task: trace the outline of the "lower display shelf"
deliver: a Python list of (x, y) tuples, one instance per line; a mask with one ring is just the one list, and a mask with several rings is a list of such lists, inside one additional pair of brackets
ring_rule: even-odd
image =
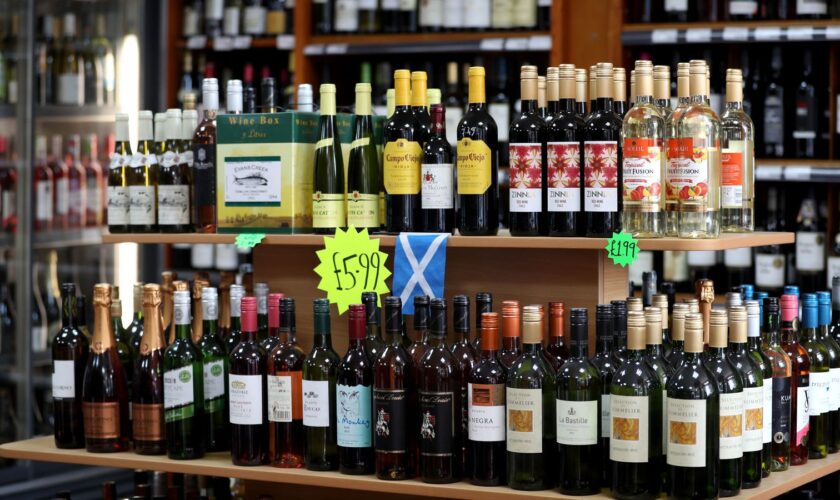
[[(106, 454), (95, 454), (80, 450), (56, 449), (52, 435), (0, 445), (0, 456), (6, 458), (132, 469), (138, 469), (234, 478), (265, 482), (315, 486), (348, 490), (362, 491), (384, 495), (412, 495), (441, 498), (495, 500), (511, 498), (578, 498), (559, 495), (556, 490), (533, 492), (518, 491), (503, 487), (477, 487), (464, 482), (444, 485), (425, 484), (418, 480), (398, 481), (381, 481), (371, 475), (365, 476), (344, 475), (337, 472), (315, 472), (302, 469), (280, 469), (267, 466), (241, 467), (232, 465), (228, 453), (207, 454), (203, 459), (179, 461), (160, 456), (144, 456), (129, 452)], [(806, 465), (795, 467), (785, 472), (775, 473), (764, 479), (758, 488), (745, 490), (736, 498), (759, 499), (770, 499), (834, 472), (840, 470), (840, 453), (821, 460), (811, 460)], [(611, 498), (607, 492), (588, 498)]]

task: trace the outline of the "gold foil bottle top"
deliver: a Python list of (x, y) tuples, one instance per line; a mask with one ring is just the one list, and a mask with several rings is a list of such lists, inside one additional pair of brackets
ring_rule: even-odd
[(531, 65), (522, 65), (520, 71), (520, 78), (523, 79), (528, 78), (537, 79), (538, 75), (538, 67)]
[(115, 286), (111, 286), (110, 295), (112, 300), (117, 299), (121, 298), (120, 297), (119, 287), (114, 285)]
[(163, 337), (163, 320), (160, 311), (160, 305), (162, 300), (160, 287), (156, 284), (146, 284), (143, 288), (143, 307), (144, 317), (143, 321), (144, 325), (140, 343), (140, 354), (147, 354), (154, 350), (163, 350), (166, 346)]
[(197, 301), (201, 299), (202, 295), (202, 289), (209, 286), (209, 281), (202, 279), (197, 279), (193, 281), (193, 291), (192, 295), (193, 299)]
[(543, 323), (544, 313), (542, 305), (529, 305), (522, 308), (522, 339), (523, 343), (532, 344), (540, 344), (543, 340)]
[(627, 348), (633, 350), (644, 350), (646, 346), (646, 326), (644, 313), (640, 311), (628, 311), (627, 316)]
[(747, 308), (743, 306), (735, 306), (729, 309), (729, 341), (735, 343), (746, 343), (748, 326), (747, 317), (748, 317)]
[(630, 311), (641, 312), (643, 311), (643, 303), (641, 298), (637, 297), (628, 297), (626, 301), (627, 307), (627, 311), (630, 312)]
[(709, 346), (719, 348), (727, 346), (728, 334), (727, 336), (728, 320), (728, 316), (725, 310), (716, 309), (711, 311), (709, 322), (710, 327), (709, 332)]
[(690, 313), (686, 315), (685, 322), (685, 338), (684, 351), (694, 353), (702, 353), (704, 348), (703, 335), (703, 320), (701, 315), (697, 313)]
[(112, 300), (112, 293), (113, 287), (109, 284), (105, 283), (102, 283), (94, 285), (93, 296), (93, 303), (94, 307), (98, 306), (103, 307), (110, 307)]
[(143, 299), (144, 284), (141, 282), (136, 282), (133, 287), (133, 305), (135, 313), (142, 307)]
[(155, 307), (160, 305), (162, 301), (161, 292), (161, 287), (156, 284), (147, 284), (142, 287), (142, 307)]
[(164, 291), (168, 290), (172, 290), (172, 284), (177, 278), (177, 273), (170, 271), (164, 271), (161, 273), (162, 279), (162, 288)]
[(644, 313), (646, 328), (646, 343), (649, 345), (658, 345), (662, 343), (662, 321), (661, 312), (658, 307), (648, 307), (644, 309)]
[(176, 291), (189, 291), (189, 284), (185, 281), (181, 280), (177, 280), (173, 282), (173, 290)]
[(668, 309), (669, 307), (668, 296), (664, 294), (655, 294), (652, 298), (652, 305), (660, 309), (661, 315), (662, 329), (668, 329), (669, 325), (668, 316)]
[(120, 299), (112, 299), (110, 306), (110, 312), (112, 317), (122, 316), (122, 307)]
[(652, 75), (653, 69), (653, 63), (649, 60), (636, 60), (634, 66), (635, 71), (636, 70), (637, 74), (646, 73), (651, 73)]

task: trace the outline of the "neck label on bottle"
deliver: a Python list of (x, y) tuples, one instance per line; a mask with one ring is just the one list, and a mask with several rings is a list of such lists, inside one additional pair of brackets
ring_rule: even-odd
[(773, 442), (778, 444), (787, 443), (789, 444), (791, 439), (791, 377), (773, 377), (772, 382), (772, 438)]
[(509, 145), (510, 191), (510, 212), (542, 212), (542, 179), (543, 173), (542, 146), (538, 143), (513, 143)]
[(425, 163), (422, 165), (421, 192), (421, 204), (423, 209), (450, 209), (454, 208), (454, 167), (452, 163), (440, 164), (433, 164)]
[(405, 453), (406, 449), (406, 435), (404, 423), (408, 417), (406, 393), (404, 389), (389, 390), (374, 389), (374, 410), (375, 414), (374, 445), (377, 451)]
[(624, 142), (623, 161), (623, 195), (625, 211), (634, 209), (649, 212), (658, 212), (660, 208), (661, 190), (661, 173), (662, 157), (661, 140), (645, 138), (625, 138)]
[(52, 377), (52, 391), (54, 399), (71, 399), (77, 397), (75, 385), (75, 362), (71, 360), (53, 360), (54, 371)]
[(590, 445), (596, 445), (598, 441), (598, 425), (600, 417), (598, 409), (598, 401), (569, 401), (556, 399), (556, 440), (558, 444), (579, 446)]
[(547, 181), (548, 212), (580, 212), (581, 180), (580, 146), (578, 142), (553, 142), (547, 144), (547, 158), (548, 164)]
[(195, 416), (194, 393), (194, 375), (192, 365), (168, 371), (164, 373), (164, 396), (165, 418), (167, 423), (188, 419)]
[(244, 375), (230, 374), (228, 383), (230, 423), (236, 425), (259, 425), (263, 424), (263, 404), (262, 389), (263, 377), (260, 375)]
[(483, 140), (475, 140), (465, 137), (458, 141), (456, 150), (457, 160), (456, 164), (457, 172), (457, 190), (459, 195), (482, 195), (491, 187), (492, 153), (488, 145)]
[(330, 400), (329, 381), (302, 380), (303, 406), (303, 424), (307, 427), (329, 427), (330, 415)]
[(224, 402), (225, 391), (224, 380), (225, 368), (223, 359), (203, 363), (203, 380), (205, 408), (205, 412), (212, 413), (224, 410)]
[(735, 393), (720, 393), (719, 441), (720, 460), (742, 458), (742, 439), (744, 427), (744, 396), (742, 391)]
[(610, 399), (610, 413), (611, 417), (610, 428), (610, 460), (627, 463), (647, 463), (649, 454), (648, 431), (649, 427), (650, 409), (649, 396), (626, 396), (611, 394)]
[(338, 446), (353, 448), (368, 448), (372, 446), (371, 419), (372, 402), (371, 397), (371, 387), (362, 385), (349, 386), (338, 384), (336, 388), (337, 412), (337, 442)]
[(706, 467), (706, 422), (707, 400), (689, 400), (669, 398), (667, 400), (667, 408), (668, 416), (667, 421), (669, 440), (667, 458), (667, 464), (682, 467)]
[(469, 440), (483, 442), (500, 442), (505, 441), (505, 384), (469, 384), (468, 386), (468, 434)]
[(290, 372), (279, 372), (276, 376), (268, 375), (268, 420), (272, 422), (291, 422), (294, 420), (300, 421), (303, 417), (302, 402), (302, 371), (294, 371)]
[(616, 141), (587, 141), (584, 145), (585, 165), (584, 169), (585, 191), (585, 212), (616, 212), (618, 208), (618, 145)]
[(420, 191), (420, 169), (423, 155), (420, 143), (401, 138), (387, 143), (384, 149), (384, 160), (383, 164), (384, 178), (384, 185), (386, 193), (390, 195), (417, 195)]
[(542, 389), (522, 389), (507, 387), (506, 394), (508, 415), (507, 451), (515, 453), (542, 453), (543, 425)]

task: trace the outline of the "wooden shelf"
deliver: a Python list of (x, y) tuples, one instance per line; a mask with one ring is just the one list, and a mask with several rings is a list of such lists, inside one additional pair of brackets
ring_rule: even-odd
[(797, 20), (773, 20), (739, 21), (699, 22), (671, 23), (627, 23), (623, 25), (624, 32), (633, 31), (650, 31), (656, 29), (676, 29), (680, 30), (693, 29), (722, 29), (726, 27), (737, 27), (754, 28), (777, 27), (781, 28), (798, 27), (840, 27), (840, 19), (821, 20), (795, 19)]
[(293, 34), (279, 34), (281, 35), (263, 36), (253, 36), (249, 35), (231, 36), (222, 36), (215, 38), (208, 37), (204, 35), (198, 35), (186, 38), (181, 38), (176, 41), (175, 46), (181, 49), (198, 50), (210, 50), (220, 52), (238, 50), (261, 49), (293, 50), (295, 40)]
[(361, 55), (376, 54), (380, 55), (413, 53), (487, 52), (549, 52), (552, 47), (551, 32), (535, 31), (501, 31), (497, 32), (417, 33), (403, 34), (343, 35), (324, 35), (311, 37), (304, 48), (304, 55), (311, 56), (356, 54)]
[[(591, 250), (604, 249), (607, 243), (606, 238), (590, 238), (512, 237), (506, 231), (497, 236), (472, 237), (452, 236), (448, 243), (448, 248), (515, 249), (546, 249)], [(650, 239), (641, 239), (639, 245), (642, 250), (723, 250), (737, 248), (794, 243), (794, 234), (789, 232), (757, 232), (738, 234), (724, 234), (716, 239), (696, 240), (672, 238)], [(102, 239), (103, 243), (181, 244), (227, 244), (234, 243), (236, 235), (232, 234), (105, 234)], [(311, 234), (284, 235), (268, 234), (260, 245), (303, 246), (322, 246), (324, 236)], [(396, 238), (392, 235), (377, 236), (383, 247), (394, 247)]]
[(820, 182), (835, 183), (840, 182), (840, 160), (802, 159), (761, 159), (756, 161), (755, 179), (759, 181), (782, 181), (805, 182)]
[[(517, 491), (504, 487), (477, 487), (464, 482), (445, 485), (424, 484), (418, 480), (398, 481), (381, 481), (372, 476), (356, 476), (344, 475), (337, 472), (314, 472), (303, 469), (279, 469), (267, 466), (241, 467), (232, 465), (228, 453), (212, 453), (201, 459), (179, 461), (160, 456), (144, 456), (128, 452), (105, 454), (88, 453), (82, 450), (64, 450), (55, 448), (53, 436), (47, 436), (0, 445), (0, 456), (6, 458), (132, 469), (138, 469), (235, 478), (275, 483), (317, 486), (387, 495), (403, 494), (442, 498), (488, 500), (502, 500), (510, 498), (538, 498), (569, 499), (580, 498), (560, 495), (556, 490), (532, 492)], [(775, 473), (764, 479), (758, 488), (745, 490), (736, 498), (768, 500), (840, 469), (840, 455), (835, 454), (821, 460), (811, 460), (806, 464), (781, 473)], [(606, 492), (588, 498), (611, 498)]]
[[(42, 232), (34, 232), (32, 236), (32, 247), (37, 250), (54, 249), (60, 249), (74, 247), (97, 245), (102, 244), (103, 229), (96, 227), (91, 228), (59, 230), (53, 230)], [(0, 235), (0, 248), (14, 248), (16, 235), (7, 233)]]

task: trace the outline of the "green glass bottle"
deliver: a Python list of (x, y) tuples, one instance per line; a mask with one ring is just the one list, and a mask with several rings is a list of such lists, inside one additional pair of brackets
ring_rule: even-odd
[(523, 323), (522, 328), (523, 352), (510, 368), (506, 391), (508, 424), (507, 441), (507, 482), (511, 488), (519, 490), (540, 490), (552, 488), (554, 474), (549, 474), (547, 470), (553, 463), (556, 448), (555, 435), (555, 373), (542, 354), (544, 308), (540, 306), (525, 306), (522, 310)]
[(819, 311), (818, 317), (819, 321), (819, 327), (817, 331), (818, 338), (826, 347), (829, 354), (830, 392), (829, 404), (828, 445), (828, 453), (835, 453), (840, 450), (840, 345), (829, 333), (831, 321), (831, 293), (826, 291), (817, 292)]
[(227, 351), (218, 334), (218, 293), (216, 288), (206, 287), (201, 290), (201, 305), (203, 321), (202, 335), (198, 341), (197, 346), (201, 353), (203, 368), (203, 389), (205, 418), (203, 427), (204, 433), (204, 449), (208, 452), (225, 451), (229, 449), (229, 437), (227, 399), (228, 375), (229, 371)]
[(130, 349), (135, 359), (139, 356), (140, 346), (144, 326), (143, 305), (143, 295), (144, 285), (142, 282), (134, 283), (133, 292), (133, 301), (134, 311), (132, 321), (126, 329)]
[(315, 145), (315, 152), (312, 203), (312, 216), (314, 232), (320, 234), (333, 234), (336, 228), (344, 228), (347, 224), (345, 209), (345, 190), (343, 160), (336, 119), (336, 87), (332, 84), (322, 84), (320, 88), (321, 102), (319, 132), (318, 140)]
[(610, 391), (610, 424), (609, 455), (613, 463), (612, 490), (618, 498), (630, 498), (657, 497), (661, 491), (661, 478), (657, 471), (664, 468), (663, 452), (660, 439), (650, 439), (661, 434), (662, 422), (662, 390), (661, 379), (646, 360), (645, 347), (646, 328), (644, 314), (638, 311), (629, 311), (626, 317), (627, 346), (624, 352), (625, 360), (618, 367), (613, 376)]
[(235, 284), (230, 286), (230, 329), (225, 342), (226, 349), (228, 354), (232, 353), (241, 339), (241, 300), (245, 295), (245, 290), (244, 286)]
[(748, 354), (759, 368), (762, 381), (762, 478), (769, 476), (772, 469), (772, 416), (773, 372), (770, 359), (762, 349), (760, 313), (761, 308), (758, 301), (750, 300), (745, 302), (747, 313), (747, 344)]
[(339, 466), (337, 443), (336, 418), (336, 381), (340, 358), (331, 346), (330, 311), (328, 299), (314, 299), (314, 342), (312, 350), (304, 362), (302, 387), (303, 397), (303, 421), (306, 438), (305, 459), (306, 467), (311, 470), (335, 470)]
[(803, 315), (800, 342), (807, 352), (810, 359), (810, 366), (808, 396), (809, 427), (808, 432), (808, 456), (812, 459), (826, 458), (828, 451), (830, 380), (829, 354), (825, 345), (817, 339), (818, 311), (818, 303), (816, 294), (808, 293), (802, 295)]
[(168, 457), (174, 459), (193, 459), (203, 457), (204, 435), (204, 409), (202, 363), (201, 353), (191, 341), (190, 292), (178, 290), (175, 294), (174, 320), (176, 332), (175, 341), (168, 346), (164, 355), (164, 400)]
[(380, 175), (379, 156), (372, 129), (371, 102), (371, 83), (358, 83), (355, 88), (356, 94), (354, 128), (354, 133), (349, 158), (347, 188), (347, 226), (353, 226), (359, 229), (366, 228), (370, 231), (379, 230), (379, 179)]
[[(666, 393), (667, 383), (673, 375), (673, 370), (666, 360), (662, 342), (662, 313), (658, 307), (645, 307), (644, 313), (646, 328), (646, 349), (645, 358), (649, 366), (659, 378), (662, 394), (661, 422), (666, 422), (667, 413), (667, 397)], [(650, 436), (651, 441), (658, 439), (662, 457), (666, 456), (668, 443), (667, 430), (663, 425), (659, 434)], [(654, 469), (655, 473), (660, 475), (662, 488), (667, 490), (667, 470), (664, 466)]]
[(557, 427), (556, 431), (559, 460), (557, 466), (560, 493), (572, 495), (582, 495), (595, 494), (600, 490), (601, 474), (600, 468), (602, 451), (599, 444), (600, 430), (601, 378), (599, 370), (588, 358), (588, 317), (586, 308), (572, 308), (570, 316), (571, 333), (570, 338), (570, 357), (563, 364), (557, 374), (556, 403)]

